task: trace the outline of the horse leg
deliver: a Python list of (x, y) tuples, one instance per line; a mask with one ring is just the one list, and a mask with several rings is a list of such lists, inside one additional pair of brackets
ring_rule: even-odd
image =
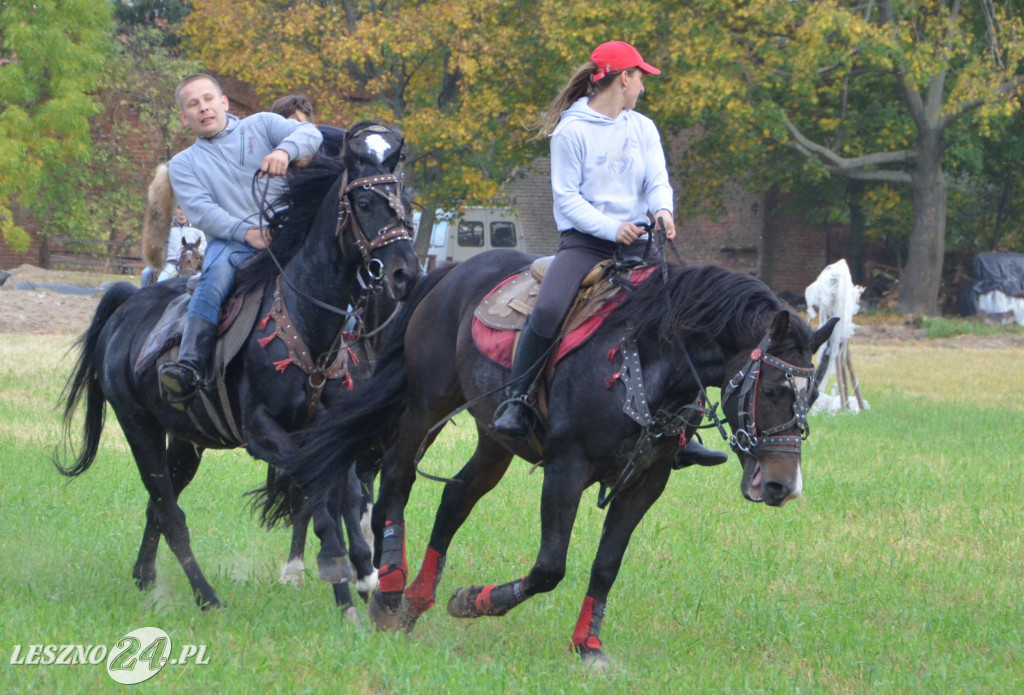
[(292, 508), (291, 520), (292, 528), (291, 541), (288, 559), (282, 568), (280, 576), (280, 582), (300, 587), (303, 585), (305, 576), (304, 553), (310, 519), (310, 513), (305, 508), (298, 490), (293, 487), (292, 495), (300, 499), (290, 503)]
[(590, 479), (588, 465), (581, 455), (564, 455), (548, 462), (542, 490), (541, 511), (541, 546), (535, 563), (525, 577), (502, 585), (474, 586), (458, 589), (448, 602), (448, 614), (458, 618), (475, 618), (483, 616), (501, 616), (534, 595), (553, 590), (564, 577), (568, 546), (582, 493)]
[[(146, 589), (154, 583), (156, 578), (156, 559), (161, 532), (157, 522), (155, 504), (150, 500), (147, 505), (146, 522), (142, 541), (132, 575), (139, 589)], [(170, 436), (166, 454), (176, 500), (193, 478), (201, 461), (202, 451), (189, 442)]]
[[(190, 583), (197, 604), (204, 610), (221, 605), (214, 590), (205, 578), (191, 549), (190, 536), (184, 512), (177, 503), (177, 485), (183, 487), (195, 472), (194, 466), (198, 466), (198, 452), (188, 456), (185, 443), (178, 443), (172, 438), (171, 447), (177, 460), (184, 464), (174, 467), (180, 471), (174, 475), (168, 464), (168, 449), (164, 444), (165, 433), (152, 419), (141, 420), (137, 413), (117, 412), (144, 485), (149, 493), (151, 514), (147, 513), (147, 531), (151, 533), (156, 527), (160, 530), (182, 567)], [(153, 542), (144, 538), (142, 551), (148, 552)], [(142, 558), (143, 565), (140, 569), (140, 576), (144, 575), (146, 558)], [(190, 466), (189, 462), (193, 455), (196, 459)]]
[(477, 430), (478, 442), (475, 452), (464, 467), (444, 489), (423, 561), (416, 578), (405, 591), (402, 606), (402, 628), (411, 632), (417, 619), (434, 605), (437, 587), (441, 579), (448, 549), (454, 536), (469, 516), (476, 503), (496, 486), (506, 472), (512, 459), (512, 454), (494, 440), (478, 422)]
[(425, 447), (429, 447), (441, 430), (427, 435), (436, 418), (427, 408), (416, 408), (414, 413), (411, 405), (402, 416), (398, 430), (404, 434), (393, 447), (386, 452), (382, 460), (380, 490), (372, 514), (372, 524), (374, 539), (374, 563), (379, 569), (379, 589), (372, 595), (369, 605), (369, 614), (380, 630), (401, 630), (400, 612), (408, 571), (406, 560), (404, 511), (416, 476), (413, 461), (424, 435), (428, 437)]
[(605, 613), (607, 597), (620, 569), (621, 562), (633, 532), (651, 506), (664, 491), (671, 469), (670, 465), (655, 465), (637, 486), (621, 493), (612, 500), (604, 522), (600, 541), (591, 570), (589, 585), (572, 638), (572, 647), (579, 655), (583, 664), (597, 668), (607, 668), (608, 660), (602, 649), (599, 633)]
[(362, 524), (363, 487), (356, 473), (355, 467), (350, 467), (344, 483), (341, 498), (341, 517), (346, 529), (349, 548), (349, 559), (357, 574), (356, 590), (365, 601), (369, 599), (369, 593), (377, 588), (378, 584), (377, 572), (372, 563), (372, 552), (369, 544), (363, 535)]

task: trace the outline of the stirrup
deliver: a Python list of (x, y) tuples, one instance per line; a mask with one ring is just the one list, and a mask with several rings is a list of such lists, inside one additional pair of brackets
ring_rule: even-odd
[[(496, 432), (521, 439), (527, 439), (532, 431), (535, 423), (529, 397), (525, 394), (518, 396), (513, 396), (501, 402), (496, 409), (492, 421), (492, 427)], [(515, 427), (508, 426), (507, 422), (505, 426), (499, 426), (497, 422), (507, 416), (516, 417), (508, 411), (515, 406), (520, 407), (520, 415)]]
[(193, 399), (198, 391), (205, 387), (205, 382), (194, 367), (186, 363), (171, 362), (160, 366), (158, 370), (158, 381), (161, 398), (166, 402), (176, 407), (182, 408)]

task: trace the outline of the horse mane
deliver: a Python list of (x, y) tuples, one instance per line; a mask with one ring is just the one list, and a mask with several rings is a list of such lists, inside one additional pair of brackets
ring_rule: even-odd
[(608, 317), (606, 324), (610, 330), (625, 330), (629, 336), (654, 335), (664, 345), (674, 347), (687, 343), (702, 345), (712, 342), (731, 328), (735, 334), (756, 334), (762, 332), (770, 318), (787, 307), (764, 283), (751, 275), (732, 272), (716, 266), (682, 266), (668, 265), (668, 280), (663, 283), (657, 271), (631, 291), (626, 298)]
[(148, 187), (142, 234), (142, 257), (152, 269), (162, 269), (166, 261), (165, 255), (170, 227), (173, 221), (176, 199), (170, 182), (167, 163), (160, 163), (154, 170), (152, 180)]
[[(269, 249), (282, 267), (295, 256), (308, 237), (325, 198), (339, 184), (339, 180), (346, 168), (342, 160), (323, 157), (316, 155), (307, 167), (290, 170), (287, 176), (287, 187), (279, 197), (271, 202), (272, 206), (269, 223), (271, 238)], [(279, 272), (270, 252), (261, 251), (240, 267), (236, 275), (235, 287), (241, 291), (249, 291), (269, 281)]]

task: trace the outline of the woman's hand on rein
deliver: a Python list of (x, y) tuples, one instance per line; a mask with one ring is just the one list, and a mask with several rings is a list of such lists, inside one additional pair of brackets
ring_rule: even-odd
[(616, 241), (621, 245), (628, 246), (647, 233), (643, 228), (631, 222), (623, 222), (619, 227), (616, 234)]

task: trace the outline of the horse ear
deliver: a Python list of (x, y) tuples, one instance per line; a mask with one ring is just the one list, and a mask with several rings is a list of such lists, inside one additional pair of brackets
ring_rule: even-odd
[(394, 134), (397, 142), (397, 146), (393, 152), (387, 157), (384, 163), (388, 171), (395, 172), (400, 163), (406, 159), (406, 145), (400, 131), (393, 129)]
[(784, 310), (777, 313), (773, 320), (769, 335), (771, 343), (775, 344), (779, 344), (785, 341), (788, 336), (789, 331), (790, 317), (789, 311)]
[(817, 351), (821, 345), (828, 341), (832, 334), (839, 320), (839, 317), (834, 317), (829, 320), (815, 332), (812, 341), (812, 353)]

